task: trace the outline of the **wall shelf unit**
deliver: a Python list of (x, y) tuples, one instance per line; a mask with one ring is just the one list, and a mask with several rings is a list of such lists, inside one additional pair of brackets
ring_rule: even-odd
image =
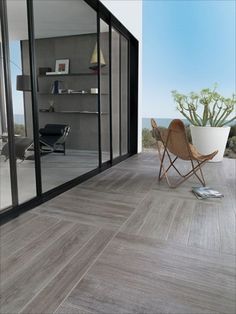
[(96, 73), (69, 73), (67, 74), (50, 74), (50, 75), (48, 74), (38, 75), (38, 77), (52, 77), (56, 76), (63, 77), (69, 76), (67, 77), (72, 76), (87, 76), (85, 75), (91, 76), (91, 75), (93, 76), (98, 74)]
[[(76, 150), (97, 150), (98, 144), (98, 139), (99, 119), (102, 118), (102, 124), (103, 150), (109, 150), (109, 123), (110, 119), (109, 114), (109, 65), (103, 67), (100, 73), (101, 94), (98, 94), (99, 81), (98, 72), (89, 69), (91, 57), (97, 41), (97, 34), (93, 33), (89, 34), (61, 37), (36, 39), (36, 56), (38, 73), (37, 78), (37, 97), (39, 120), (39, 127), (42, 128), (47, 124), (67, 124), (71, 126), (71, 130), (66, 143), (67, 149)], [(65, 57), (70, 60), (69, 74), (52, 73), (46, 74), (39, 74), (40, 68), (49, 68), (54, 69), (55, 61), (61, 58), (61, 51), (66, 51)], [(106, 46), (102, 49), (105, 60), (109, 61), (108, 44), (108, 37), (106, 37)], [(65, 92), (53, 94), (53, 91), (57, 90), (57, 88)], [(59, 81), (58, 86), (54, 81)], [(100, 95), (102, 100), (99, 102)], [(47, 53), (42, 52), (47, 51)]]
[[(63, 111), (65, 110), (61, 111), (51, 111), (43, 110), (39, 110), (39, 112), (43, 113), (58, 114), (56, 113), (61, 114), (100, 114), (96, 111)], [(103, 115), (105, 115), (109, 113), (103, 112), (100, 113)]]
[[(78, 92), (77, 94), (77, 92), (71, 93), (60, 93), (56, 94), (48, 93), (39, 92), (36, 94), (40, 95), (44, 95), (57, 96), (73, 96), (71, 95), (75, 96), (73, 95), (82, 96), (98, 96), (98, 93), (89, 93), (91, 92), (82, 93)], [(100, 95), (108, 95), (108, 93), (103, 93)]]
[[(46, 74), (42, 75), (38, 75), (38, 77), (49, 77), (47, 78), (56, 76), (60, 77), (64, 77), (68, 76), (66, 77), (75, 76), (96, 76), (99, 74), (95, 72), (96, 73), (76, 73), (60, 74), (52, 74), (48, 75)], [(108, 75), (108, 73), (101, 73), (101, 76)]]

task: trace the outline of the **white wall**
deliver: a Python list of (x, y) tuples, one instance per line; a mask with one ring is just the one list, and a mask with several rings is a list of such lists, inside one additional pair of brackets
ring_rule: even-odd
[(142, 149), (142, 120), (141, 116), (142, 108), (142, 0), (100, 0), (110, 11), (136, 38), (139, 42), (139, 106), (138, 110), (139, 114), (138, 123), (138, 151), (140, 152)]

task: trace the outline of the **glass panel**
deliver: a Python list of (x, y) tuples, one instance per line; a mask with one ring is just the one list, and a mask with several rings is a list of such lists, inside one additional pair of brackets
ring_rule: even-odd
[(109, 25), (101, 20), (100, 23), (100, 47), (101, 53), (100, 51), (101, 75), (100, 83), (101, 93), (101, 136), (102, 158), (102, 162), (110, 160), (110, 112), (109, 105), (110, 107), (109, 94)]
[(112, 132), (113, 154), (113, 158), (120, 156), (120, 36), (118, 32), (114, 29), (112, 29)]
[(121, 47), (121, 154), (123, 155), (128, 153), (128, 41), (126, 38), (121, 35), (121, 43), (120, 41)]
[(39, 114), (42, 180), (42, 190), (46, 191), (75, 178), (98, 167), (98, 84), (97, 75), (98, 71), (97, 54), (97, 16), (95, 11), (83, 1), (65, 0), (58, 1), (50, 0), (45, 1), (35, 0), (34, 4), (36, 59), (36, 63), (38, 79), (38, 89), (37, 98)]
[[(34, 159), (33, 140), (32, 115), (32, 110), (30, 78), (28, 39), (27, 13), (26, 2), (25, 0), (13, 0), (7, 2), (9, 36), (10, 58), (10, 65), (12, 85), (13, 112), (14, 116), (15, 146), (17, 161), (17, 168), (18, 190), (19, 204), (36, 196), (35, 165)], [(26, 45), (23, 47), (23, 42)]]
[(7, 146), (8, 138), (7, 120), (6, 113), (5, 87), (4, 83), (3, 66), (2, 40), (1, 33), (1, 24), (0, 27), (0, 149), (1, 153), (0, 160), (0, 211), (3, 209), (12, 205), (11, 190), (10, 171), (10, 167), (9, 163)]

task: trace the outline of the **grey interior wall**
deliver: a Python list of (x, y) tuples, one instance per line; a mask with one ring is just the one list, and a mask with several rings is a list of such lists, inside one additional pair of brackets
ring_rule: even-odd
[[(56, 112), (52, 113), (46, 112), (39, 112), (39, 126), (43, 127), (48, 123), (70, 124), (71, 128), (71, 132), (68, 137), (67, 143), (67, 148), (73, 149), (90, 150), (98, 150), (98, 99), (97, 95), (86, 94), (84, 95), (79, 94), (67, 95), (51, 95), (51, 89), (52, 85), (55, 80), (63, 81), (64, 88), (76, 90), (84, 90), (88, 91), (92, 88), (98, 87), (97, 75), (90, 70), (90, 61), (96, 42), (97, 38), (96, 34), (83, 35), (42, 39), (37, 39), (35, 43), (36, 45), (36, 66), (38, 71), (39, 67), (50, 67), (54, 72), (56, 60), (61, 59), (70, 59), (70, 70), (68, 76), (38, 76), (38, 88), (37, 99), (39, 110), (45, 109), (49, 108), (50, 101), (53, 101)], [(22, 45), (23, 59), (28, 59), (27, 48), (28, 42), (23, 40)], [(101, 107), (104, 118), (107, 113), (109, 104), (105, 97)], [(103, 70), (103, 79), (108, 81), (106, 66)], [(103, 52), (105, 61), (109, 58), (106, 50)], [(103, 129), (102, 136), (106, 136), (107, 131)], [(73, 111), (73, 113), (64, 113), (61, 111)], [(78, 113), (78, 111), (87, 111), (90, 113)], [(28, 108), (28, 100), (26, 99), (25, 107)], [(27, 130), (31, 127), (29, 122)], [(108, 143), (108, 140), (103, 142)]]

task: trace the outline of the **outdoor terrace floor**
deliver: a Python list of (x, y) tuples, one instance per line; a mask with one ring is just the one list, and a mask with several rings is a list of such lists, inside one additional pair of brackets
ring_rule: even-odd
[(220, 191), (226, 196), (222, 199), (199, 201), (191, 192), (191, 187), (199, 185), (197, 179), (193, 177), (175, 190), (168, 188), (166, 182), (157, 183), (157, 174), (159, 163), (156, 153), (149, 152), (137, 155), (108, 170), (10, 222), (1, 227), (1, 313), (38, 313), (76, 314), (103, 313), (111, 314), (122, 313), (174, 313), (178, 314), (223, 313), (235, 314), (236, 308), (235, 294), (236, 290), (235, 229), (235, 160), (224, 159), (223, 163), (209, 163), (203, 168), (208, 185)]

